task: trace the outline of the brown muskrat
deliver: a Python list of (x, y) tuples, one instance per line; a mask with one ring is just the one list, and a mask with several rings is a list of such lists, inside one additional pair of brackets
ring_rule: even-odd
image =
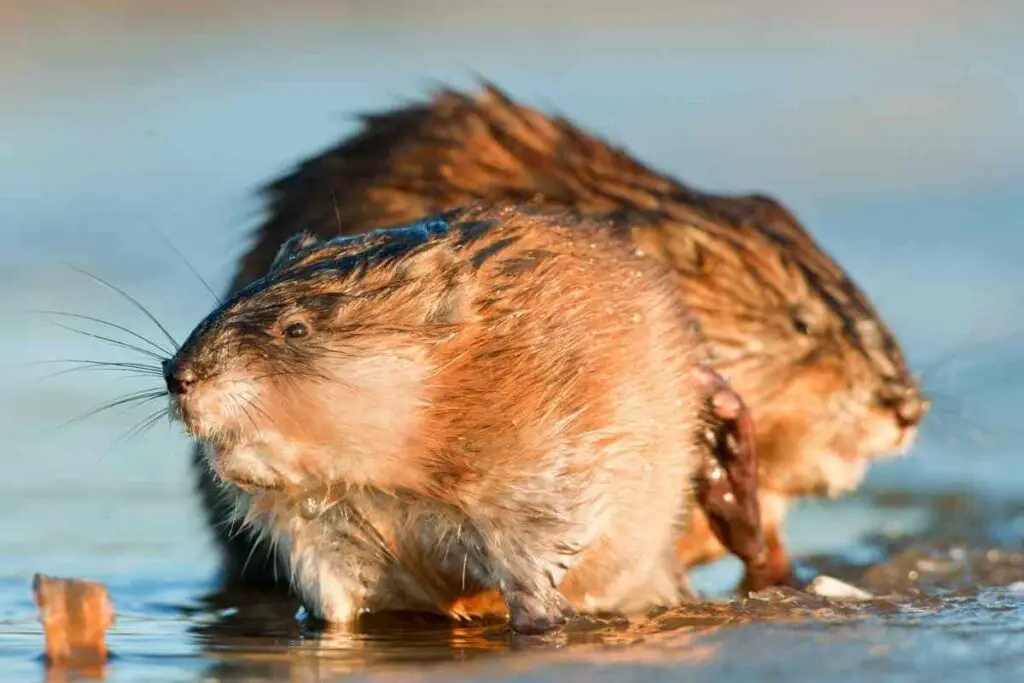
[[(288, 240), (265, 276), (241, 289), (203, 320), (164, 367), (172, 411), (203, 446), (203, 458), (235, 517), (277, 546), (293, 586), (316, 617), (344, 624), (366, 611), (418, 610), (460, 617), (506, 609), (517, 632), (542, 632), (561, 624), (574, 610), (631, 612), (676, 603), (686, 595), (675, 545), (693, 499), (692, 482), (702, 462), (707, 374), (701, 364), (706, 352), (668, 273), (654, 260), (643, 258), (622, 231), (562, 213), (505, 208), (459, 210), (403, 228), (325, 242), (304, 234)], [(504, 604), (487, 605), (486, 592), (499, 592)]]
[[(233, 291), (264, 275), (282, 241), (303, 230), (325, 238), (404, 222), (470, 202), (530, 201), (542, 206), (571, 207), (593, 215), (614, 215), (640, 248), (678, 273), (678, 292), (699, 320), (715, 367), (746, 400), (755, 418), (760, 465), (761, 505), (772, 565), (758, 580), (748, 576), (747, 587), (788, 580), (791, 573), (780, 530), (787, 506), (795, 496), (841, 494), (858, 487), (870, 459), (908, 448), (928, 405), (893, 336), (858, 286), (815, 242), (792, 213), (774, 199), (758, 195), (726, 196), (699, 191), (648, 167), (563, 118), (552, 118), (512, 101), (495, 88), (489, 86), (476, 96), (445, 90), (426, 102), (364, 117), (362, 131), (306, 162), (265, 189), (270, 209), (232, 284)], [(247, 536), (219, 527), (216, 533), (227, 560), (229, 574), (249, 582), (271, 581), (273, 566)], [(696, 513), (678, 551), (689, 565), (713, 560), (724, 552), (703, 514)], [(216, 525), (226, 512), (202, 463), (196, 469), (209, 520)]]

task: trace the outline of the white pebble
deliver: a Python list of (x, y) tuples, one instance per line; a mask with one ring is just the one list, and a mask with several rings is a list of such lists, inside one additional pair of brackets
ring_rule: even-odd
[(871, 600), (874, 596), (856, 587), (829, 576), (824, 575), (820, 575), (810, 582), (807, 588), (808, 592), (826, 598), (848, 600)]

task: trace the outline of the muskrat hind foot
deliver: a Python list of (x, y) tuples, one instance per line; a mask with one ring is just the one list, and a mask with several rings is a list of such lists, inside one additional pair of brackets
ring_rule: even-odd
[(719, 374), (702, 367), (697, 372), (698, 381), (705, 394), (705, 418), (708, 423), (706, 438), (707, 452), (702, 466), (696, 476), (697, 499), (708, 519), (709, 526), (722, 545), (744, 562), (748, 574), (755, 573), (769, 560), (757, 494), (757, 457), (755, 445), (753, 420), (743, 400)]

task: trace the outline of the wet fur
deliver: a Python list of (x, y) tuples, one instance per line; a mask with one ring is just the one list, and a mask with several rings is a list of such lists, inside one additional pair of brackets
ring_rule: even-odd
[[(171, 363), (172, 373), (193, 372), (199, 381), (174, 403), (174, 412), (205, 445), (207, 462), (234, 517), (275, 545), (295, 588), (316, 616), (347, 623), (363, 611), (406, 609), (467, 616), (466, 600), (485, 590), (499, 590), (516, 629), (537, 632), (558, 624), (571, 609), (632, 611), (678, 602), (684, 595), (674, 544), (692, 500), (691, 484), (698, 462), (702, 401), (695, 372), (701, 357), (700, 343), (665, 273), (613, 230), (569, 215), (504, 209), (453, 212), (450, 233), (442, 220), (322, 245), (300, 237), (285, 245), (269, 275), (241, 290), (198, 326)], [(298, 320), (312, 330), (307, 338), (290, 340), (285, 331)]]
[[(571, 207), (593, 215), (617, 217), (619, 228), (650, 256), (671, 266), (679, 294), (699, 319), (715, 368), (728, 378), (755, 414), (766, 511), (765, 523), (776, 539), (790, 497), (808, 495), (837, 495), (856, 488), (865, 473), (867, 459), (907, 448), (926, 405), (892, 334), (859, 288), (779, 202), (762, 195), (725, 196), (700, 191), (651, 169), (565, 119), (547, 116), (513, 101), (494, 87), (486, 87), (476, 96), (448, 90), (437, 93), (431, 100), (364, 117), (359, 133), (309, 160), (265, 189), (269, 213), (239, 267), (233, 290), (265, 274), (281, 242), (302, 231), (326, 237), (411, 221), (423, 215), (472, 202), (532, 202), (542, 206)], [(706, 532), (697, 514), (691, 541), (680, 548), (681, 556), (694, 564), (718, 557), (724, 550)], [(217, 534), (225, 546), (230, 574), (238, 574), (242, 559), (253, 556), (249, 538)], [(200, 466), (200, 487), (212, 522), (225, 518), (214, 487)], [(267, 580), (271, 565), (257, 558), (247, 567), (249, 581)], [(900, 409), (915, 416), (904, 424), (896, 423)], [(784, 550), (775, 548), (784, 566)]]

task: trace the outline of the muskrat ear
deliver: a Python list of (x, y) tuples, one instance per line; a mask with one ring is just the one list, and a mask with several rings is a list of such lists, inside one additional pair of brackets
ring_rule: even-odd
[[(475, 315), (473, 304), (475, 291), (471, 265), (448, 245), (434, 244), (418, 251), (404, 262), (401, 271), (402, 279), (425, 283), (427, 291), (420, 299), (427, 304), (424, 312), (426, 322), (447, 325), (469, 322)], [(441, 283), (437, 289), (434, 283)]]
[(284, 269), (305, 252), (315, 246), (321, 244), (321, 240), (311, 233), (304, 231), (291, 237), (282, 244), (277, 253), (269, 269), (270, 273), (278, 272)]

